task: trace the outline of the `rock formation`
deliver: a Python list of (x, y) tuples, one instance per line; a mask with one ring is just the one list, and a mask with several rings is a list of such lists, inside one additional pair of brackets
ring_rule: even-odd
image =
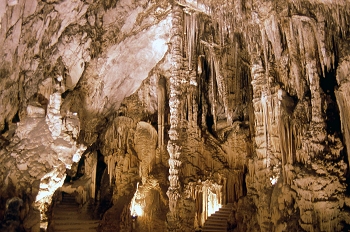
[(216, 0), (155, 0), (151, 1), (113, 0), (48, 0), (44, 1), (0, 0), (0, 219), (6, 220), (8, 199), (18, 199), (16, 221), (18, 230), (36, 232), (51, 228), (53, 207), (60, 202), (63, 192), (74, 195), (82, 210), (92, 209), (90, 216), (100, 220), (98, 231), (200, 231), (209, 217), (222, 206), (229, 203), (233, 205), (228, 224), (230, 231), (349, 231), (350, 227), (350, 201), (349, 184), (350, 136), (349, 72), (350, 56), (349, 36), (350, 4), (347, 0), (334, 1), (302, 0), (238, 1)]

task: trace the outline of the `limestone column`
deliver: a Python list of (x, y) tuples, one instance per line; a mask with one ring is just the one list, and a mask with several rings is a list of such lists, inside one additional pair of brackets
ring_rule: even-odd
[(170, 86), (170, 97), (169, 101), (170, 113), (170, 120), (169, 141), (167, 147), (169, 154), (169, 177), (170, 185), (167, 192), (169, 199), (169, 207), (170, 211), (167, 216), (168, 226), (168, 231), (180, 231), (180, 226), (178, 218), (178, 212), (177, 203), (180, 196), (180, 191), (179, 174), (181, 163), (180, 158), (181, 152), (180, 135), (181, 127), (180, 123), (181, 119), (181, 78), (182, 58), (182, 54), (183, 14), (183, 9), (178, 5), (176, 3), (173, 7), (172, 16), (171, 45), (171, 61), (172, 65), (171, 69)]

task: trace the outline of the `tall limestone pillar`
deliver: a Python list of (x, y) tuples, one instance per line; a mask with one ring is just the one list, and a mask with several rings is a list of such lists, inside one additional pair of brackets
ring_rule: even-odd
[(181, 80), (182, 58), (182, 46), (183, 24), (183, 9), (178, 5), (174, 3), (173, 9), (171, 37), (170, 44), (171, 42), (171, 62), (170, 93), (169, 105), (170, 109), (170, 129), (168, 133), (170, 138), (167, 147), (170, 156), (169, 161), (169, 177), (170, 185), (167, 192), (169, 199), (169, 207), (170, 211), (167, 216), (168, 227), (168, 231), (180, 231), (180, 227), (178, 217), (178, 208), (177, 206), (180, 195), (180, 189), (179, 174), (181, 163), (180, 159), (181, 151), (180, 133), (181, 131), (181, 101), (182, 103), (181, 94)]

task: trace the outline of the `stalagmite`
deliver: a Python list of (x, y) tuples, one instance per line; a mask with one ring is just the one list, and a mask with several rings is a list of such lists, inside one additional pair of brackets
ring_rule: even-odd
[(54, 94), (50, 95), (50, 99), (48, 107), (48, 112), (49, 112), (46, 116), (46, 121), (49, 126), (49, 128), (52, 133), (54, 139), (55, 139), (60, 135), (62, 126), (62, 121), (60, 113), (61, 101), (61, 93), (59, 92), (55, 92)]
[[(134, 137), (135, 143), (135, 151), (137, 152), (139, 160), (141, 161), (139, 165), (140, 170), (139, 174), (142, 179), (142, 184), (144, 184), (156, 163), (156, 153), (158, 134), (154, 127), (150, 124), (146, 122), (140, 121), (137, 125)], [(123, 172), (126, 172), (130, 170), (130, 166), (131, 159), (130, 154), (125, 154), (123, 168)]]
[(90, 197), (94, 199), (96, 198), (96, 180), (97, 162), (97, 153), (93, 152), (95, 153), (91, 153), (85, 166), (88, 166), (90, 171), (90, 176), (91, 180), (90, 187)]
[(293, 141), (293, 129), (291, 123), (291, 116), (292, 118), (291, 112), (294, 106), (293, 99), (286, 95), (285, 91), (279, 88), (278, 93), (278, 101), (279, 99), (278, 108), (279, 114), (278, 123), (280, 144), (282, 161), (282, 165), (284, 181), (286, 184), (288, 175), (285, 169), (287, 164), (293, 165), (295, 157), (294, 156), (295, 146), (293, 146), (294, 142)]

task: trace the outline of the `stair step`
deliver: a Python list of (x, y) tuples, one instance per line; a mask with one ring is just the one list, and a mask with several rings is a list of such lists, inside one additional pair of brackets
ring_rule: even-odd
[(54, 212), (53, 215), (54, 218), (63, 217), (74, 218), (79, 216), (79, 213), (75, 211), (76, 212)]
[(64, 210), (66, 211), (58, 210), (60, 211), (55, 210), (54, 212), (53, 210), (53, 215), (74, 215), (78, 214), (78, 210)]
[(60, 201), (61, 205), (63, 203), (71, 204), (69, 203), (75, 203), (76, 204), (77, 203), (75, 199), (62, 199), (64, 200)]
[(62, 224), (58, 225), (54, 225), (54, 226), (56, 229), (63, 228), (69, 228), (73, 230), (74, 229), (93, 229), (98, 227), (100, 222), (95, 222), (97, 223), (83, 224), (78, 223), (76, 224), (68, 224), (66, 225)]
[(225, 214), (229, 215), (231, 212), (232, 211), (218, 211), (213, 214)]
[[(73, 230), (74, 232), (96, 232), (97, 230), (97, 228), (93, 229), (85, 229)], [(68, 229), (55, 229), (55, 232), (71, 232), (72, 230)]]
[(222, 216), (228, 215), (232, 212), (230, 211), (226, 211), (228, 212), (216, 212), (211, 215), (224, 215)]
[(223, 222), (227, 222), (227, 220), (223, 221), (223, 220), (219, 221), (207, 221), (203, 224), (206, 225), (227, 225)]
[(204, 228), (214, 228), (223, 229), (227, 229), (227, 225), (204, 225)]
[(211, 215), (207, 220), (207, 221), (210, 220), (227, 220), (228, 216), (227, 217), (223, 217), (215, 215)]
[(74, 198), (64, 198), (66, 197), (62, 198), (63, 199), (59, 202), (75, 202), (76, 204), (76, 199)]
[(93, 206), (86, 206), (86, 208), (81, 208), (76, 201), (74, 196), (66, 194), (62, 194), (62, 201), (55, 205), (53, 211), (52, 215), (53, 217), (51, 222), (52, 228), (54, 232), (96, 232), (100, 222), (99, 220), (92, 219), (92, 215), (89, 214), (93, 211)]
[(226, 232), (227, 230), (227, 228), (225, 227), (204, 227), (203, 226), (202, 231), (225, 231)]
[(233, 210), (229, 209), (227, 210), (223, 210), (217, 211), (214, 213), (229, 213)]
[(65, 196), (61, 198), (63, 199), (60, 201), (68, 201), (66, 202), (71, 201), (76, 201), (76, 198), (74, 197), (69, 197)]
[(203, 229), (202, 227), (202, 232), (227, 232), (227, 222), (230, 215), (232, 211), (233, 205), (234, 204), (228, 204), (224, 206), (210, 216), (208, 218), (204, 224)]
[(74, 229), (68, 228), (62, 228), (56, 229), (55, 227), (54, 232), (95, 232), (97, 231), (97, 227), (95, 228), (87, 228), (89, 229), (83, 228), (78, 228)]
[(60, 221), (61, 220), (54, 222), (55, 227), (57, 225), (82, 225), (80, 224), (87, 225), (94, 225), (99, 223), (101, 221), (97, 220), (87, 220), (71, 221), (64, 220)]
[(225, 216), (229, 216), (231, 212), (215, 212), (217, 213), (213, 213), (212, 215)]
[(68, 205), (59, 205), (55, 207), (57, 208), (55, 209), (63, 211), (67, 210), (67, 211), (71, 210), (75, 210), (75, 211), (79, 209), (79, 208), (78, 206)]
[(73, 201), (77, 198), (76, 197), (70, 196), (66, 196), (68, 195), (62, 197), (62, 201), (66, 201), (65, 200), (69, 201)]
[(79, 205), (76, 201), (72, 202), (74, 201), (70, 202), (67, 202), (63, 201), (58, 204), (56, 205), (59, 206), (79, 206)]
[(75, 196), (71, 194), (64, 193), (61, 195), (65, 198), (75, 198)]
[(99, 223), (91, 224), (83, 224), (77, 223), (79, 224), (71, 224), (63, 225), (65, 224), (58, 225), (54, 224), (55, 231), (57, 230), (64, 229), (68, 229), (72, 231), (75, 230), (89, 229), (93, 229), (98, 227)]
[(209, 229), (206, 228), (202, 229), (202, 232), (227, 232), (227, 229), (215, 229), (217, 228), (213, 229), (211, 228)]
[(227, 219), (223, 220), (209, 220), (208, 222), (208, 220), (203, 224), (206, 225), (210, 225), (215, 224), (222, 225), (226, 225), (227, 221)]
[(69, 211), (65, 212), (61, 211), (59, 212), (55, 211), (57, 212), (53, 212), (53, 217), (65, 217), (72, 218), (85, 217), (89, 215), (89, 214), (76, 211), (72, 212), (74, 211), (68, 212)]
[(215, 213), (219, 212), (223, 213), (227, 213), (232, 211), (232, 209), (226, 209), (224, 210), (220, 210), (215, 212)]

